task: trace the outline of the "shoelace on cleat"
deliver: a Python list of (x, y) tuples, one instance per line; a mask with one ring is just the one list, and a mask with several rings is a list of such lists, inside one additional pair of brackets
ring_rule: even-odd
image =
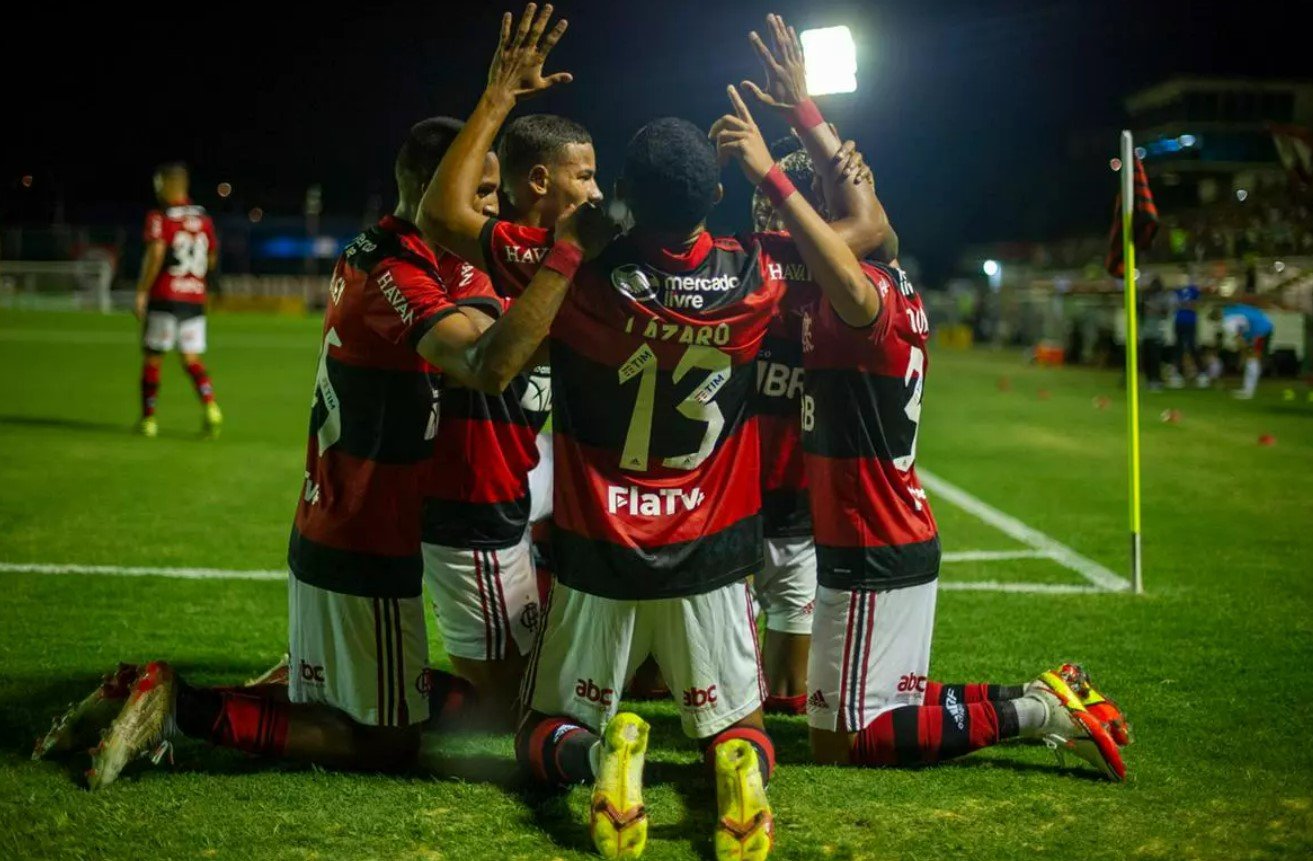
[(149, 758), (153, 765), (158, 765), (167, 755), (170, 766), (175, 765), (174, 756), (174, 746), (171, 740), (164, 739), (156, 748), (153, 752), (149, 754)]

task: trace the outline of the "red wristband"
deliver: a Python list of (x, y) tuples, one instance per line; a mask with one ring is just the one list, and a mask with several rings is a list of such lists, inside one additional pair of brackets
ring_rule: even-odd
[(796, 188), (777, 162), (772, 167), (759, 184), (758, 187), (775, 208), (779, 208), (787, 198), (796, 192)]
[(823, 123), (824, 119), (819, 109), (813, 100), (806, 99), (793, 107), (789, 114), (789, 122), (795, 128), (802, 131), (810, 129)]
[(583, 252), (581, 248), (567, 241), (558, 240), (553, 245), (551, 249), (542, 262), (542, 267), (556, 272), (568, 279), (573, 278), (583, 260)]

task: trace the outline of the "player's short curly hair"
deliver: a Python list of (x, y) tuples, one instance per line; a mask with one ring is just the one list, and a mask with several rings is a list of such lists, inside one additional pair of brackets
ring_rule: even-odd
[(671, 117), (653, 120), (638, 131), (627, 145), (623, 169), (624, 197), (637, 226), (664, 231), (691, 231), (704, 221), (718, 198), (720, 170), (713, 146), (705, 132), (687, 120)]
[(463, 121), (450, 117), (441, 116), (425, 119), (412, 126), (398, 154), (395, 165), (395, 172), (398, 183), (425, 185), (430, 180), (437, 166), (464, 125)]
[[(781, 169), (797, 189), (828, 222), (829, 216), (823, 201), (814, 193), (815, 169), (812, 160), (795, 136), (778, 140), (771, 145), (771, 151)], [(782, 230), (783, 226), (774, 207), (759, 187), (752, 197), (752, 218), (754, 231), (773, 231)]]
[(505, 127), (496, 148), (503, 175), (507, 177), (524, 177), (536, 164), (546, 164), (571, 144), (592, 144), (592, 137), (584, 126), (568, 118), (550, 114), (533, 114), (517, 118)]

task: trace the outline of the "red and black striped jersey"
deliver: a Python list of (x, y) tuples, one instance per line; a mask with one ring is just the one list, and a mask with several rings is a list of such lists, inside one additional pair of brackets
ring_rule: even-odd
[(878, 318), (869, 327), (855, 328), (843, 322), (813, 284), (791, 285), (801, 306), (801, 341), (805, 372), (801, 414), (802, 436), (818, 561), (818, 582), (830, 588), (900, 588), (932, 581), (939, 575), (940, 549), (936, 523), (915, 472), (916, 444), (927, 365), (928, 322), (922, 303), (904, 272), (885, 265), (863, 263), (863, 269), (881, 294), (882, 306)]
[(415, 226), (389, 215), (349, 243), (333, 269), (310, 422), (304, 486), (297, 508), (289, 548), (289, 567), (298, 579), (335, 592), (373, 597), (411, 597), (421, 595), (422, 566), (420, 552), (421, 491), (437, 428), (437, 402), (427, 365), (415, 350), (419, 340), (440, 318), (457, 310), (442, 284), (434, 255)]
[[(528, 521), (530, 508), (528, 475), (540, 460), (535, 438), (550, 411), (550, 383), (546, 369), (534, 369), (516, 377), (500, 396), (489, 395), (445, 381), (440, 381), (440, 414), (431, 469), (425, 488), (423, 535), (424, 542), (468, 549), (503, 549), (522, 541)], [(487, 275), (456, 256), (441, 251), (437, 257), (439, 275), (456, 305), (475, 307), (496, 319), (511, 303), (496, 293)]]
[[(755, 361), (766, 329), (783, 292), (783, 282), (768, 275), (769, 262), (756, 243), (702, 234), (688, 250), (676, 253), (623, 237), (580, 269), (551, 330), (555, 478), (554, 553), (558, 580), (574, 589), (616, 599), (652, 599), (703, 593), (759, 571), (762, 559), (758, 436), (750, 404), (755, 385)], [(483, 234), (485, 259), (498, 289), (522, 289), (551, 245), (547, 232), (491, 219)]]
[(811, 536), (812, 528), (801, 442), (799, 413), (804, 374), (801, 344), (801, 314), (786, 297), (768, 329), (757, 359), (757, 373), (754, 409), (758, 417), (761, 455), (762, 513), (764, 535), (768, 538)]
[(167, 250), (161, 270), (150, 287), (148, 300), (158, 307), (166, 307), (172, 303), (201, 304), (205, 302), (210, 251), (218, 245), (212, 219), (203, 207), (188, 202), (148, 212), (143, 231), (143, 239), (147, 242), (163, 242)]

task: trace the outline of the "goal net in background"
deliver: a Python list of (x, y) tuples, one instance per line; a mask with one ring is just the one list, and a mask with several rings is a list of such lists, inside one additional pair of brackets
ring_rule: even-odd
[(111, 287), (114, 273), (113, 263), (106, 259), (88, 259), (73, 261), (29, 261), (0, 259), (0, 307), (9, 308), (56, 310), (88, 310), (109, 313), (112, 309)]

